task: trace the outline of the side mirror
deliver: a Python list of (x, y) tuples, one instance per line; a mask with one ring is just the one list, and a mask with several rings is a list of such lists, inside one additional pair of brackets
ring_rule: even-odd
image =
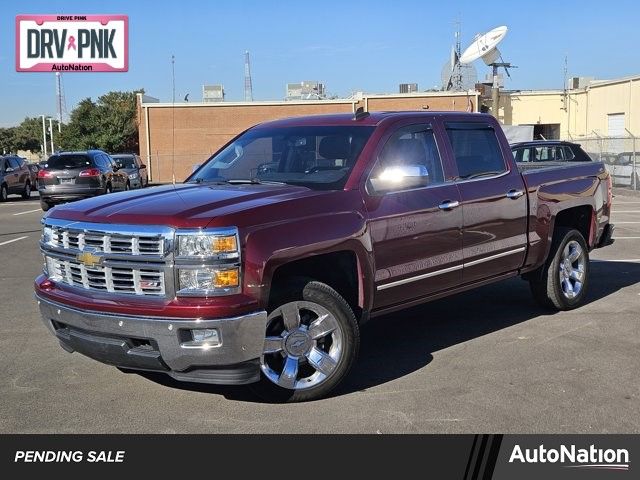
[(139, 169), (145, 169), (147, 168), (146, 164), (141, 164), (139, 167)]
[(424, 165), (397, 165), (399, 166), (387, 167), (375, 178), (370, 178), (371, 187), (378, 193), (424, 187), (429, 184), (429, 175), (427, 169)]
[(123, 167), (122, 163), (118, 162), (116, 162), (113, 168), (115, 172), (116, 171), (122, 169)]

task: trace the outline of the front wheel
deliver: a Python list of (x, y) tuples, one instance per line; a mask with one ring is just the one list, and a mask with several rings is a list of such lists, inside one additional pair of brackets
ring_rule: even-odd
[(327, 395), (344, 379), (354, 362), (359, 348), (359, 327), (353, 311), (344, 299), (333, 289), (327, 285), (316, 281), (306, 280), (297, 288), (293, 287), (274, 303), (268, 317), (263, 355), (261, 359), (261, 381), (251, 387), (259, 396), (267, 401), (284, 402), (295, 402), (315, 400)]
[(585, 298), (589, 279), (589, 253), (587, 245), (581, 233), (575, 229), (561, 228), (555, 235), (547, 262), (540, 273), (529, 281), (534, 298), (540, 305), (557, 310), (568, 310), (576, 308), (582, 304)]
[(8, 189), (6, 185), (4, 184), (3, 183), (0, 187), (0, 202), (6, 202), (8, 199)]

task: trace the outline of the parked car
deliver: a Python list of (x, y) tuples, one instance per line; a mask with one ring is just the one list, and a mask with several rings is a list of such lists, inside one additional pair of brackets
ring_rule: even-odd
[(40, 169), (38, 163), (26, 163), (27, 166), (30, 172), (30, 177), (32, 188), (33, 189), (37, 190), (38, 186), (38, 173)]
[(585, 162), (538, 168), (534, 164), (517, 167), (499, 123), (490, 115), (452, 112), (380, 112), (293, 118), (260, 124), (234, 138), (180, 185), (163, 186), (110, 198), (98, 197), (58, 207), (45, 216), (41, 248), (46, 267), (34, 284), (43, 321), (68, 352), (77, 352), (121, 368), (163, 372), (180, 381), (228, 384), (252, 384), (260, 396), (276, 401), (305, 401), (325, 396), (342, 382), (357, 358), (361, 327), (368, 319), (510, 277), (523, 276), (530, 284), (534, 299), (553, 311), (575, 309), (584, 303), (591, 278), (588, 252), (609, 243), (614, 226), (610, 223), (612, 192), (610, 177), (601, 162)]
[(143, 164), (139, 156), (135, 154), (114, 154), (112, 157), (124, 172), (128, 174), (128, 176), (131, 188), (144, 188), (148, 186), (148, 181), (147, 166)]
[(32, 178), (30, 170), (23, 158), (13, 155), (0, 157), (0, 201), (6, 201), (11, 193), (21, 195), (23, 199), (27, 199), (31, 197), (32, 184)]
[(579, 144), (565, 141), (545, 140), (533, 141), (517, 143), (511, 145), (513, 156), (516, 162), (520, 163), (531, 162), (563, 162), (570, 161), (574, 162), (591, 161), (593, 160), (584, 152)]
[[(640, 186), (640, 173), (638, 170), (640, 167), (640, 153), (628, 152), (622, 152), (616, 156), (613, 165), (609, 165), (608, 168), (613, 178), (613, 184), (617, 186)], [(634, 156), (636, 157), (635, 161), (636, 165), (634, 169)]]
[(130, 186), (128, 175), (119, 169), (114, 160), (104, 152), (99, 150), (89, 150), (91, 151), (57, 153), (48, 158), (45, 167), (38, 172), (39, 192), (43, 211), (49, 210), (53, 205), (70, 201), (87, 198), (116, 191), (128, 190)]

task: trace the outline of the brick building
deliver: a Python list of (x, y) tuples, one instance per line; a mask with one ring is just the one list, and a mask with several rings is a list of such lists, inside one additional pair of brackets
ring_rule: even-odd
[(307, 101), (190, 103), (161, 103), (151, 97), (138, 95), (138, 115), (140, 156), (148, 166), (152, 182), (182, 181), (193, 170), (194, 166), (201, 163), (237, 134), (255, 124), (284, 117), (337, 113), (353, 113), (361, 106), (367, 111), (422, 110), (440, 110), (477, 111), (479, 93), (428, 92), (424, 93), (386, 95), (360, 95), (353, 99)]

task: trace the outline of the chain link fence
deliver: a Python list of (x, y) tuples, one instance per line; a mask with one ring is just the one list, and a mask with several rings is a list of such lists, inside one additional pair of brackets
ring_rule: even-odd
[(640, 148), (640, 138), (630, 136), (622, 137), (585, 137), (568, 139), (571, 141), (580, 144), (583, 150), (595, 161), (602, 161), (612, 176), (613, 185), (617, 187), (623, 187), (638, 190), (640, 189), (640, 169), (638, 168), (640, 163), (640, 153), (637, 148)]

